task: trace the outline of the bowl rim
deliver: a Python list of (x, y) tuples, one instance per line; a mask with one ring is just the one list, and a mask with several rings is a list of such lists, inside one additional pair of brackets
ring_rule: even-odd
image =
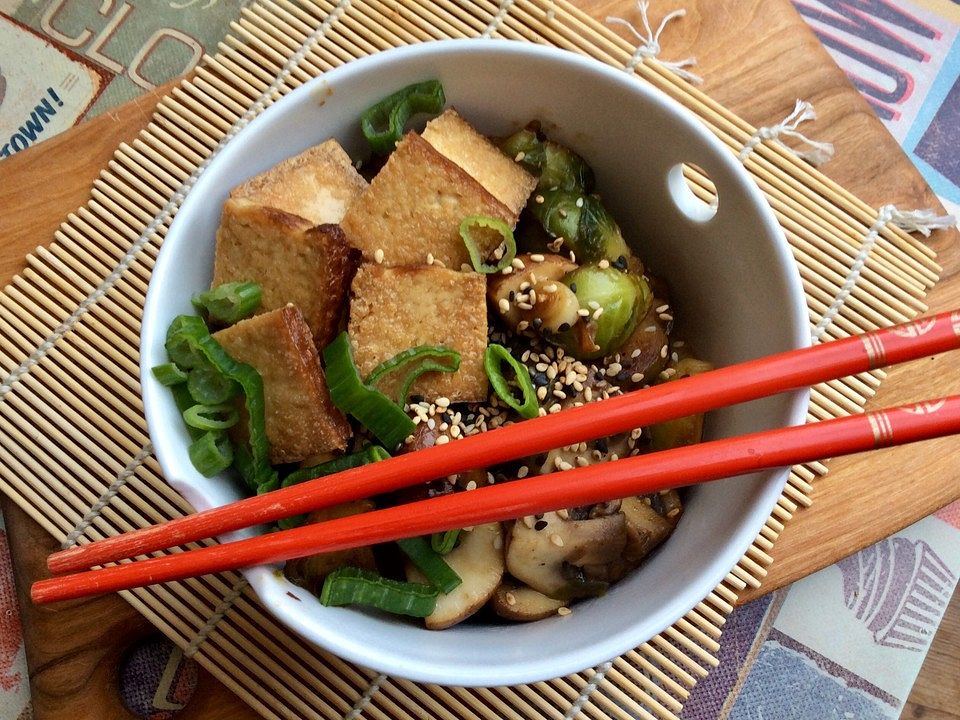
[[(695, 598), (682, 604), (682, 612), (676, 613), (677, 603), (649, 637), (629, 636), (628, 632), (600, 639), (593, 645), (539, 659), (522, 658), (467, 673), (452, 671), (440, 661), (412, 661), (399, 650), (374, 649), (331, 635), (311, 636), (284, 603), (270, 605), (268, 601), (276, 581), (274, 566), (251, 567), (242, 571), (269, 611), (293, 631), (316, 642), (345, 659), (396, 676), (418, 681), (475, 687), (528, 683), (569, 675), (621, 655), (671, 626), (705, 598), (725, 577), (747, 551), (774, 508), (786, 482), (789, 468), (771, 472), (761, 491), (752, 498), (752, 507), (730, 542), (720, 549), (710, 568), (684, 597)], [(477, 38), (434, 41), (384, 50), (346, 63), (306, 82), (267, 108), (216, 150), (203, 170), (215, 164), (220, 149), (291, 108), (328, 83), (348, 82), (352, 76), (373, 73), (383, 65), (428, 56), (440, 62), (463, 54), (482, 55), (493, 53), (545, 59), (577, 67), (589, 73), (598, 73), (623, 86), (625, 91), (641, 94), (647, 101), (666, 107), (715, 151), (715, 160), (738, 179), (762, 221), (764, 235), (772, 240), (791, 302), (784, 320), (794, 327), (792, 347), (804, 347), (810, 344), (805, 298), (796, 264), (784, 234), (764, 196), (741, 163), (697, 117), (677, 101), (634, 76), (605, 63), (557, 48), (519, 41)], [(155, 320), (162, 298), (153, 279), (166, 275), (171, 254), (160, 251), (148, 285), (140, 336), (141, 350), (140, 375), (145, 415), (163, 476), (172, 477), (168, 446), (156, 440), (155, 420), (161, 396), (151, 378), (149, 363), (143, 350), (146, 339), (156, 334)], [(182, 233), (184, 210), (201, 201), (204, 171), (187, 194), (167, 234), (165, 245)], [(789, 425), (804, 423), (809, 401), (809, 388), (790, 393)], [(175, 485), (193, 505), (200, 496)]]

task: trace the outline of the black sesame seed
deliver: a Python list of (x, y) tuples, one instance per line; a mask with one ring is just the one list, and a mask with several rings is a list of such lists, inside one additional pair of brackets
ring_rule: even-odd
[(538, 520), (534, 526), (535, 530), (540, 531), (546, 528), (548, 525), (547, 521), (543, 520)]
[(570, 324), (565, 322), (558, 327), (558, 332), (564, 332), (570, 329)]
[(549, 381), (545, 373), (540, 372), (536, 372), (531, 374), (531, 379), (534, 385), (537, 387), (545, 386), (549, 384)]
[(606, 438), (598, 438), (594, 443), (594, 447), (599, 451), (604, 454), (608, 453), (609, 450)]
[(571, 283), (569, 287), (572, 292), (575, 293), (577, 292), (577, 285), (574, 281), (574, 283)]
[(515, 299), (516, 293), (515, 291), (511, 290), (508, 295), (508, 301), (512, 303)]
[(536, 329), (539, 330), (542, 325), (543, 322), (541, 318), (534, 318), (532, 322), (532, 326)]

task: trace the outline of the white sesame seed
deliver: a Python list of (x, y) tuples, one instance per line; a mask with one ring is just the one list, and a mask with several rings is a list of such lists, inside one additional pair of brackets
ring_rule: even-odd
[(537, 194), (534, 199), (537, 204), (543, 204), (545, 200), (543, 195)]
[(673, 362), (679, 362), (679, 358), (678, 353), (674, 352), (671, 354), (671, 358)]
[(562, 408), (560, 404), (558, 403), (554, 403), (549, 409), (549, 413), (554, 414), (560, 412)]
[(569, 518), (569, 513), (567, 509), (561, 509), (556, 512), (556, 513), (559, 518), (563, 520), (568, 520)]
[(517, 603), (516, 597), (512, 593), (508, 592), (504, 595), (505, 602), (506, 600), (507, 605), (512, 606)]
[(535, 524), (535, 519), (532, 515), (528, 515), (523, 517), (522, 521), (527, 528), (532, 529)]
[(450, 440), (449, 436), (445, 435), (441, 435), (436, 438), (435, 445), (440, 445), (447, 444)]
[(375, 262), (378, 264), (382, 264), (384, 261), (385, 255), (383, 250), (379, 248), (375, 250), (374, 255)]
[(432, 430), (436, 428), (436, 421), (432, 418), (427, 419), (427, 424), (428, 428)]
[(588, 459), (582, 456), (576, 456), (575, 460), (578, 466), (583, 467), (588, 466), (590, 463)]
[(668, 354), (668, 349), (667, 345), (665, 345), (661, 347), (660, 353), (660, 357), (662, 358), (666, 358)]
[(509, 312), (510, 308), (509, 301), (505, 298), (501, 298), (498, 302), (498, 306), (501, 313), (505, 313)]
[(572, 610), (565, 606), (563, 606), (557, 609), (557, 615), (562, 616), (567, 616), (571, 614)]
[(460, 427), (455, 425), (450, 428), (450, 433), (453, 438), (459, 438), (462, 434)]
[(518, 469), (516, 477), (517, 476), (518, 479), (522, 479), (528, 475), (529, 471), (528, 466), (524, 465)]
[(564, 542), (561, 536), (556, 533), (552, 533), (549, 539), (552, 544), (558, 547), (564, 547)]
[(587, 303), (588, 307), (592, 310), (596, 310), (600, 308), (600, 306), (598, 302), (594, 300), (592, 300)]
[(566, 393), (560, 390), (554, 390), (552, 394), (556, 397), (560, 399), (566, 399)]
[(573, 469), (573, 465), (568, 462), (564, 460), (560, 460), (558, 466), (559, 470), (563, 471), (567, 471)]
[(517, 307), (522, 310), (531, 310), (533, 309), (533, 305), (528, 302), (518, 302)]
[(518, 323), (517, 328), (517, 332), (521, 333), (528, 329), (530, 325), (529, 321), (523, 320)]
[(531, 272), (529, 278), (530, 285), (531, 287), (537, 284), (537, 277), (535, 273)]
[(576, 204), (577, 208), (582, 208), (584, 204), (584, 199), (581, 197), (577, 199)]
[(602, 269), (606, 269), (610, 267), (610, 264), (608, 260), (604, 259), (603, 259), (598, 263), (598, 267)]
[(605, 308), (601, 307), (593, 311), (592, 319), (596, 320), (597, 319), (603, 314), (604, 309)]
[(547, 415), (548, 414), (546, 409), (542, 407), (541, 406), (538, 410), (538, 415), (539, 417), (543, 417)]
[(426, 264), (429, 265), (433, 265), (435, 260), (435, 259), (432, 253), (427, 253), (426, 260)]
[(608, 371), (613, 371), (613, 375), (619, 373), (622, 369), (622, 365), (618, 362), (613, 362), (608, 367)]
[(648, 326), (643, 329), (643, 332), (648, 333), (653, 333), (657, 330), (656, 326)]
[(504, 267), (501, 271), (501, 274), (506, 275), (513, 273), (514, 269), (512, 266), (506, 266), (508, 267)]
[(450, 406), (450, 399), (444, 396), (436, 398), (435, 403), (437, 407), (445, 409)]
[(636, 358), (641, 354), (641, 350), (638, 348), (631, 353), (631, 359), (635, 359)]
[(631, 381), (635, 383), (637, 383), (642, 382), (644, 378), (644, 374), (642, 373), (635, 373), (631, 375)]
[(537, 389), (536, 393), (538, 400), (542, 401), (546, 398), (547, 392), (547, 388), (544, 386), (542, 386)]
[(516, 154), (515, 158), (514, 158), (516, 162), (520, 162), (524, 160), (525, 156), (525, 152), (521, 151)]
[(674, 319), (673, 316), (667, 313), (662, 313), (658, 315), (659, 319), (666, 322), (672, 321)]
[(537, 302), (537, 294), (535, 289), (531, 288), (529, 292), (529, 303), (534, 306)]
[(545, 370), (547, 378), (552, 381), (556, 379), (557, 373), (557, 367), (554, 365), (549, 365)]
[(515, 269), (520, 270), (524, 270), (525, 266), (524, 262), (518, 258), (513, 258), (511, 264)]
[(530, 258), (533, 262), (540, 263), (544, 262), (545, 258), (544, 255), (538, 253), (536, 254), (531, 254)]
[(578, 316), (583, 317), (589, 317), (590, 313), (589, 309), (584, 308), (580, 308), (577, 312)]
[(589, 403), (592, 399), (592, 389), (588, 386), (586, 386), (583, 391), (584, 395), (584, 399)]
[(465, 489), (468, 491), (472, 491), (476, 489), (477, 487), (477, 483), (473, 480), (471, 480), (466, 484)]

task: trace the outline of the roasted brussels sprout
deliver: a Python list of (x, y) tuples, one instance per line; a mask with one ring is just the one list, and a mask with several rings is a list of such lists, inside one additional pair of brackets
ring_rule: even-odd
[(543, 139), (533, 127), (529, 126), (501, 141), (501, 150), (521, 164), (530, 172), (539, 177), (537, 191), (564, 190), (586, 193), (592, 192), (594, 185), (594, 175), (592, 170), (582, 157), (562, 145)]
[(532, 214), (536, 217), (551, 236), (565, 238), (565, 247), (574, 250), (578, 262), (596, 262), (604, 259), (621, 264), (630, 256), (630, 252), (616, 222), (595, 195), (584, 195), (578, 192), (559, 190), (536, 191), (533, 200), (528, 206)]
[[(602, 357), (615, 352), (634, 330), (638, 317), (646, 314), (652, 295), (646, 282), (642, 277), (620, 271), (614, 268), (593, 264), (582, 266), (564, 276), (562, 282), (573, 291), (579, 304), (589, 315), (582, 317), (577, 327), (555, 336), (555, 341), (574, 356), (587, 359)], [(586, 333), (577, 330), (586, 327)]]

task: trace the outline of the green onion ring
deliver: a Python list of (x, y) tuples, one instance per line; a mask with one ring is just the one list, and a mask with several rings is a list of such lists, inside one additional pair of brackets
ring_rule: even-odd
[[(473, 268), (476, 272), (484, 274), (492, 274), (501, 271), (510, 265), (516, 256), (516, 242), (512, 230), (507, 223), (498, 218), (481, 215), (475, 215), (464, 218), (459, 227), (459, 233), (468, 251)], [(506, 250), (498, 262), (492, 266), (481, 257), (478, 244), (473, 232), (473, 228), (481, 228), (494, 230), (501, 235), (501, 244), (506, 244)]]
[[(487, 347), (484, 357), (484, 368), (494, 390), (503, 402), (516, 411), (524, 418), (529, 419), (539, 416), (539, 408), (535, 390), (527, 368), (513, 357), (507, 348), (497, 344), (491, 344)], [(523, 399), (522, 403), (518, 402), (513, 395), (507, 379), (503, 373), (502, 368), (504, 362), (513, 370)]]

